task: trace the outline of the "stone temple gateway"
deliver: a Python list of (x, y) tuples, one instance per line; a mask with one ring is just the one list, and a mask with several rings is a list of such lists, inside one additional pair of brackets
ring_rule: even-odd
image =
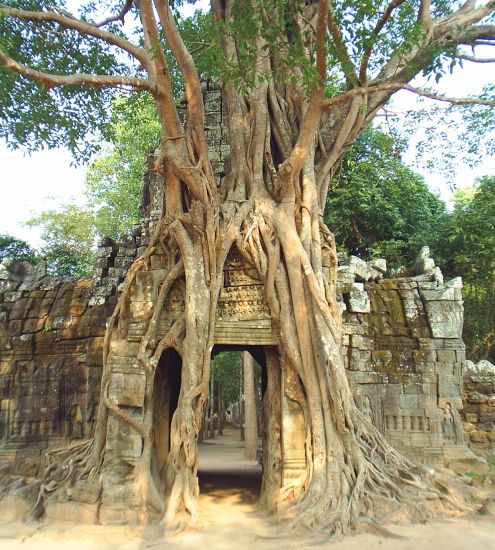
[[(126, 273), (135, 258), (144, 251), (163, 204), (162, 181), (149, 169), (143, 181), (142, 223), (118, 244), (107, 238), (99, 249), (96, 275), (91, 281), (56, 278), (46, 275), (46, 268), (5, 262), (0, 269), (0, 459), (33, 456), (92, 436), (99, 399), (105, 325), (115, 306)], [(379, 260), (368, 263), (352, 256), (339, 267), (339, 296), (343, 310), (344, 336), (343, 344), (348, 376), (359, 408), (393, 445), (415, 460), (429, 464), (455, 467), (472, 456), (463, 439), (463, 430), (458, 410), (462, 409), (461, 386), (465, 348), (461, 338), (463, 313), (460, 279), (443, 283), (437, 271), (427, 269), (410, 278), (385, 279), (385, 263)], [(287, 395), (278, 349), (263, 291), (255, 270), (231, 253), (218, 306), (214, 353), (227, 349), (249, 350), (263, 367), (265, 387), (271, 385), (277, 398), (263, 404), (265, 450), (278, 443), (282, 455), (265, 460), (264, 468), (281, 477), (282, 486), (296, 482), (305, 471), (304, 425), (300, 406)], [(138, 521), (139, 491), (132, 479), (132, 468), (142, 452), (142, 439), (129, 424), (110, 412), (102, 480), (93, 486), (73, 487), (61, 502), (48, 502), (47, 515), (63, 505), (76, 521), (84, 508), (86, 517), (103, 522)], [(109, 358), (111, 373), (108, 389), (108, 400), (138, 419), (142, 415), (146, 380), (137, 360), (139, 342), (144, 333), (166, 271), (163, 257), (157, 254), (151, 258), (151, 269), (137, 275), (131, 290), (129, 322), (118, 339), (112, 340)], [(161, 357), (155, 378), (153, 473), (159, 487), (166, 484), (170, 421), (180, 392), (180, 355), (168, 348)], [(212, 150), (212, 161), (218, 177), (222, 177), (229, 151), (222, 123), (221, 92), (212, 85), (205, 90), (208, 132)], [(158, 337), (166, 333), (183, 307), (179, 293), (172, 290), (158, 324)]]

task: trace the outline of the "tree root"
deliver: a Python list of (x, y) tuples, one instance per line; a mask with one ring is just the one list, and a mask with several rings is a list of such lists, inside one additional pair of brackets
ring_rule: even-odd
[(56, 491), (69, 482), (73, 481), (77, 477), (78, 479), (84, 475), (86, 466), (91, 454), (94, 441), (91, 439), (75, 446), (46, 452), (45, 457), (47, 464), (43, 475), (37, 500), (35, 504), (25, 520), (28, 522), (37, 520), (44, 514), (44, 504), (48, 496)]

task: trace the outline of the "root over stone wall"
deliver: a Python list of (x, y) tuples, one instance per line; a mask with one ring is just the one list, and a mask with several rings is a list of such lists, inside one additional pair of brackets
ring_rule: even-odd
[[(339, 270), (339, 295), (343, 314), (346, 365), (358, 405), (397, 448), (418, 461), (439, 465), (452, 465), (467, 457), (459, 411), (463, 406), (461, 396), (462, 372), (465, 350), (461, 337), (462, 325), (461, 283), (459, 279), (440, 284), (427, 275), (409, 278), (383, 279), (386, 267), (383, 261), (368, 263), (352, 256)], [(100, 245), (96, 276), (91, 281), (49, 277), (44, 268), (4, 261), (0, 274), (0, 456), (5, 459), (28, 454), (39, 455), (44, 449), (91, 436), (98, 402), (105, 323), (111, 312), (127, 269), (146, 244), (152, 219), (148, 219), (120, 244), (105, 239)], [(235, 301), (247, 297), (261, 303), (256, 281), (234, 265), (226, 277), (226, 286), (221, 299), (223, 320), (219, 322), (217, 339), (221, 343), (249, 342), (249, 331), (257, 330), (253, 343), (273, 344), (263, 313), (264, 307), (255, 305), (259, 319), (240, 320), (235, 311)], [(139, 316), (130, 316), (128, 341), (139, 336)], [(124, 371), (118, 392), (132, 393), (133, 381)], [(151, 270), (149, 285), (141, 284), (142, 289), (153, 287)], [(154, 261), (156, 271), (161, 268), (158, 255)], [(472, 402), (465, 409), (473, 417)]]

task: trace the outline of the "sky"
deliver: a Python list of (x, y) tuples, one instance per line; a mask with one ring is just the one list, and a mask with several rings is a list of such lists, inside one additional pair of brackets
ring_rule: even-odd
[[(76, 167), (71, 166), (72, 159), (68, 151), (61, 149), (40, 151), (27, 156), (19, 151), (9, 151), (0, 139), (0, 234), (7, 233), (27, 241), (33, 246), (38, 247), (41, 243), (39, 228), (28, 228), (23, 223), (33, 215), (43, 210), (55, 208), (64, 203), (76, 201), (79, 205), (83, 203), (84, 199), (82, 194), (86, 170), (84, 166)], [(481, 89), (483, 85), (494, 81), (495, 72), (492, 66), (465, 62), (464, 68), (456, 70), (453, 75), (449, 75), (440, 82), (440, 91), (452, 96), (466, 96)], [(437, 191), (444, 200), (448, 201), (454, 187), (472, 184), (476, 176), (495, 173), (495, 157), (488, 157), (474, 171), (466, 166), (459, 166), (453, 179), (430, 173), (420, 167), (413, 167), (417, 171), (422, 173), (431, 189)], [(409, 109), (414, 105), (415, 96), (407, 92), (401, 92), (395, 95), (394, 106), (397, 111)], [(414, 151), (409, 151), (403, 159), (407, 162), (413, 162)], [(421, 81), (414, 84), (421, 85)], [(478, 55), (482, 56), (481, 50)]]

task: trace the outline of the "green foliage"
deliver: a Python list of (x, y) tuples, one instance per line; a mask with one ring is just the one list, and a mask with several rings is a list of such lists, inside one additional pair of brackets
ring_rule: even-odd
[[(87, 86), (66, 86), (51, 88), (40, 82), (34, 82), (0, 67), (0, 135), (11, 148), (21, 148), (29, 152), (43, 148), (66, 146), (72, 153), (76, 161), (85, 160), (96, 151), (102, 138), (107, 138), (109, 107), (114, 91), (91, 88)], [(51, 22), (33, 22), (27, 23), (8, 17), (0, 17), (0, 48), (20, 63), (47, 73), (65, 75), (80, 73), (105, 74), (132, 74), (131, 68), (117, 58), (114, 48), (105, 42), (76, 32)], [(59, 8), (66, 9), (66, 3), (43, 0), (16, 0), (4, 3), (12, 7), (35, 10)]]
[(132, 96), (132, 99), (120, 97), (115, 100), (112, 107), (112, 124), (110, 129), (115, 145), (110, 146), (89, 165), (85, 185), (86, 206), (68, 204), (57, 210), (46, 210), (29, 220), (27, 225), (43, 227), (42, 237), (45, 243), (40, 251), (46, 258), (53, 273), (60, 275), (86, 276), (92, 273), (95, 256), (95, 248), (97, 240), (105, 236), (117, 239), (132, 228), (139, 220), (139, 209), (140, 193), (146, 158), (150, 149), (159, 142), (159, 125), (151, 98), (147, 94)]
[(219, 353), (213, 360), (213, 367), (215, 374), (215, 379), (219, 381), (222, 387), (223, 397), (225, 406), (238, 401), (240, 393), (240, 383), (242, 374), (243, 364), (242, 352), (231, 351)]
[[(400, 131), (414, 135), (417, 140), (414, 144), (415, 150), (415, 165), (426, 165), (429, 171), (454, 176), (460, 165), (467, 165), (473, 167), (484, 161), (487, 157), (495, 154), (495, 111), (492, 107), (480, 105), (466, 105), (462, 106), (441, 104), (430, 100), (423, 100), (424, 107), (410, 112), (403, 116), (390, 120), (393, 125), (400, 127)], [(495, 85), (487, 85), (477, 97), (488, 100), (495, 100)]]
[[(214, 379), (219, 382), (222, 388), (222, 393), (225, 406), (227, 407), (231, 404), (238, 402), (241, 394), (241, 381), (243, 377), (243, 351), (226, 351), (218, 354), (214, 357), (212, 364)], [(255, 394), (257, 402), (259, 408), (261, 400), (261, 366), (254, 360), (254, 372)]]
[[(18, 148), (30, 152), (47, 147), (52, 148), (64, 146), (70, 150), (76, 162), (85, 162), (98, 151), (102, 142), (112, 140), (112, 104), (120, 92), (114, 89), (83, 86), (68, 86), (50, 87), (41, 82), (30, 80), (0, 66), (0, 135), (11, 149)], [(134, 65), (115, 47), (105, 42), (62, 27), (58, 23), (33, 21), (28, 24), (9, 17), (0, 17), (0, 48), (17, 61), (27, 66), (49, 74), (68, 75), (79, 73), (102, 75), (120, 75), (143, 76), (139, 68)], [(184, 41), (194, 55), (200, 73), (207, 77), (216, 74), (213, 68), (212, 57), (218, 57), (210, 40), (210, 16), (198, 11), (192, 17), (178, 21)], [(63, 1), (31, 0), (14, 0), (3, 4), (13, 7), (35, 10), (67, 11), (67, 3)], [(117, 12), (121, 7), (118, 2), (106, 2), (104, 6), (97, 2), (80, 2), (78, 16), (89, 21), (100, 19), (102, 10)], [(170, 67), (175, 97), (179, 98), (182, 87), (182, 79), (175, 60), (163, 40)], [(105, 28), (114, 33), (140, 44), (142, 37), (134, 24), (126, 37), (122, 27), (116, 23)]]
[(101, 236), (117, 237), (128, 230), (139, 221), (139, 205), (142, 180), (147, 155), (159, 143), (160, 127), (150, 95), (135, 95), (130, 98), (122, 97), (116, 99), (112, 107), (112, 127), (113, 145), (109, 145), (90, 165), (86, 177), (85, 194), (89, 205), (93, 212), (94, 222), (94, 232)]
[(50, 272), (56, 275), (82, 277), (90, 275), (95, 258), (94, 246), (96, 237), (92, 220), (92, 212), (73, 205), (68, 205), (57, 211), (51, 210), (45, 211), (29, 220), (27, 226), (42, 226), (42, 237), (45, 242), (40, 251), (41, 256), (47, 261)]
[(444, 254), (448, 260), (444, 267), (445, 273), (450, 276), (461, 275), (464, 281), (464, 288), (463, 292), (465, 311), (464, 337), (469, 350), (478, 343), (491, 331), (495, 328), (495, 176), (486, 176), (478, 179), (474, 187), (456, 192), (454, 199), (454, 209), (442, 233), (442, 240), (444, 244)]
[[(315, 49), (310, 43), (311, 38), (309, 29), (301, 33), (295, 22), (295, 10), (300, 9), (300, 3), (283, 0), (257, 0), (253, 2), (239, 0), (233, 3), (231, 11), (232, 22), (215, 22), (212, 33), (213, 41), (218, 42), (221, 36), (227, 34), (231, 35), (237, 46), (235, 63), (218, 53), (215, 62), (225, 80), (232, 82), (237, 88), (242, 89), (250, 85), (256, 80), (268, 77), (256, 67), (256, 41), (260, 38), (264, 48), (275, 61), (269, 76), (278, 79), (287, 79), (287, 70), (297, 66), (300, 82), (306, 89), (310, 88), (318, 77), (314, 63)], [(376, 75), (390, 58), (410, 51), (421, 43), (425, 36), (425, 30), (417, 18), (417, 2), (404, 2), (396, 6), (380, 33), (375, 32), (377, 24), (390, 4), (389, 0), (342, 0), (332, 3), (335, 20), (342, 30), (342, 41), (350, 56), (347, 61), (338, 45), (332, 40), (327, 44), (328, 78), (339, 82), (339, 89), (343, 89), (346, 74), (354, 67), (359, 67), (363, 56), (369, 54), (368, 66), (370, 74)], [(445, 63), (450, 60), (446, 54), (446, 44), (436, 44), (424, 52), (426, 61), (423, 70), (423, 75), (433, 75), (438, 82), (445, 70)], [(432, 14), (436, 17), (446, 16), (459, 6), (456, 2), (443, 0), (432, 3)], [(419, 71), (417, 67), (399, 66), (399, 69), (409, 69), (412, 75)]]
[(5, 258), (11, 258), (17, 261), (25, 261), (33, 264), (40, 260), (35, 250), (26, 242), (13, 236), (6, 234), (2, 234), (0, 237), (0, 263)]
[(399, 157), (406, 145), (404, 140), (385, 134), (382, 130), (369, 127), (345, 156), (339, 175), (332, 183), (327, 202), (325, 221), (335, 234), (338, 245), (349, 252), (364, 258), (385, 257), (392, 267), (411, 262), (420, 247), (426, 244), (435, 249), (437, 230), (446, 219), (445, 204), (427, 188), (421, 176), (412, 171)]

